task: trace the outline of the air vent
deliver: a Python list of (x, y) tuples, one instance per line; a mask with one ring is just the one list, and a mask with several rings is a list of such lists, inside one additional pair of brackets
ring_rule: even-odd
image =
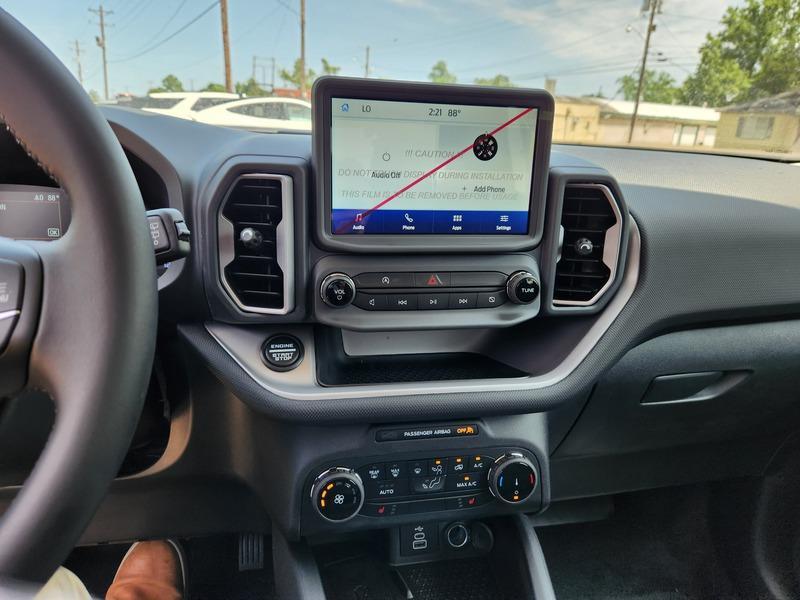
[(219, 261), (222, 284), (232, 299), (243, 311), (267, 314), (286, 314), (293, 309), (292, 181), (288, 176), (264, 174), (247, 174), (239, 177), (234, 183), (223, 202), (219, 214)]
[(590, 306), (596, 302), (614, 281), (619, 253), (622, 220), (620, 211), (611, 191), (607, 186), (599, 184), (568, 184), (565, 189), (561, 218), (561, 225), (563, 236), (560, 257), (556, 267), (554, 302), (555, 306)]

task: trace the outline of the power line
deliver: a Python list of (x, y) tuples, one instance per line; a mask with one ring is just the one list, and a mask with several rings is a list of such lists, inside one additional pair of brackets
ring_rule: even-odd
[(180, 12), (187, 2), (189, 0), (181, 0), (181, 1), (176, 9), (157, 32), (153, 35), (145, 42), (138, 47), (136, 51), (138, 51), (146, 47), (156, 40), (163, 33), (176, 17)]
[(117, 63), (126, 62), (140, 57), (153, 51), (172, 39), (187, 29), (198, 21), (207, 14), (219, 4), (221, 0), (215, 0), (213, 3), (185, 24), (169, 35), (165, 38), (146, 49), (131, 56), (125, 58), (112, 61), (112, 62)]

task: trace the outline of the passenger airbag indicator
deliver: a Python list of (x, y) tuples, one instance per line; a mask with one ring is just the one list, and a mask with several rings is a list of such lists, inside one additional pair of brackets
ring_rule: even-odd
[(376, 433), (376, 441), (380, 442), (385, 441), (399, 441), (419, 439), (431, 439), (456, 437), (473, 436), (478, 434), (478, 426), (475, 424), (466, 424), (462, 425), (441, 425), (433, 427), (424, 427), (404, 428), (380, 430)]

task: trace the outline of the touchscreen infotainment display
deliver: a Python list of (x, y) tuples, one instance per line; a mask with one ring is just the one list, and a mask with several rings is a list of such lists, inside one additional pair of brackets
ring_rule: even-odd
[(333, 96), (331, 103), (330, 157), (331, 197), (331, 232), (335, 235), (443, 235), (523, 235), (528, 234), (538, 112), (537, 108), (513, 106), (487, 106), (359, 99)]

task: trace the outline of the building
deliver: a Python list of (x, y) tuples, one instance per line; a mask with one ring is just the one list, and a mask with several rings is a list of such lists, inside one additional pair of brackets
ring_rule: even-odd
[(553, 141), (563, 143), (598, 143), (598, 138), (600, 118), (600, 107), (592, 99), (566, 96), (556, 96), (553, 132)]
[[(710, 147), (714, 146), (720, 114), (717, 110), (703, 107), (645, 102), (641, 102), (638, 109), (636, 125), (631, 142), (633, 145), (661, 147), (675, 146), (690, 147), (695, 146)], [(628, 136), (635, 103), (632, 101), (585, 98), (599, 106), (599, 122), (597, 143), (603, 145), (623, 145), (628, 143)]]
[(770, 152), (800, 152), (800, 88), (771, 97), (722, 108), (718, 134), (715, 146), (721, 148), (748, 150), (760, 150)]

